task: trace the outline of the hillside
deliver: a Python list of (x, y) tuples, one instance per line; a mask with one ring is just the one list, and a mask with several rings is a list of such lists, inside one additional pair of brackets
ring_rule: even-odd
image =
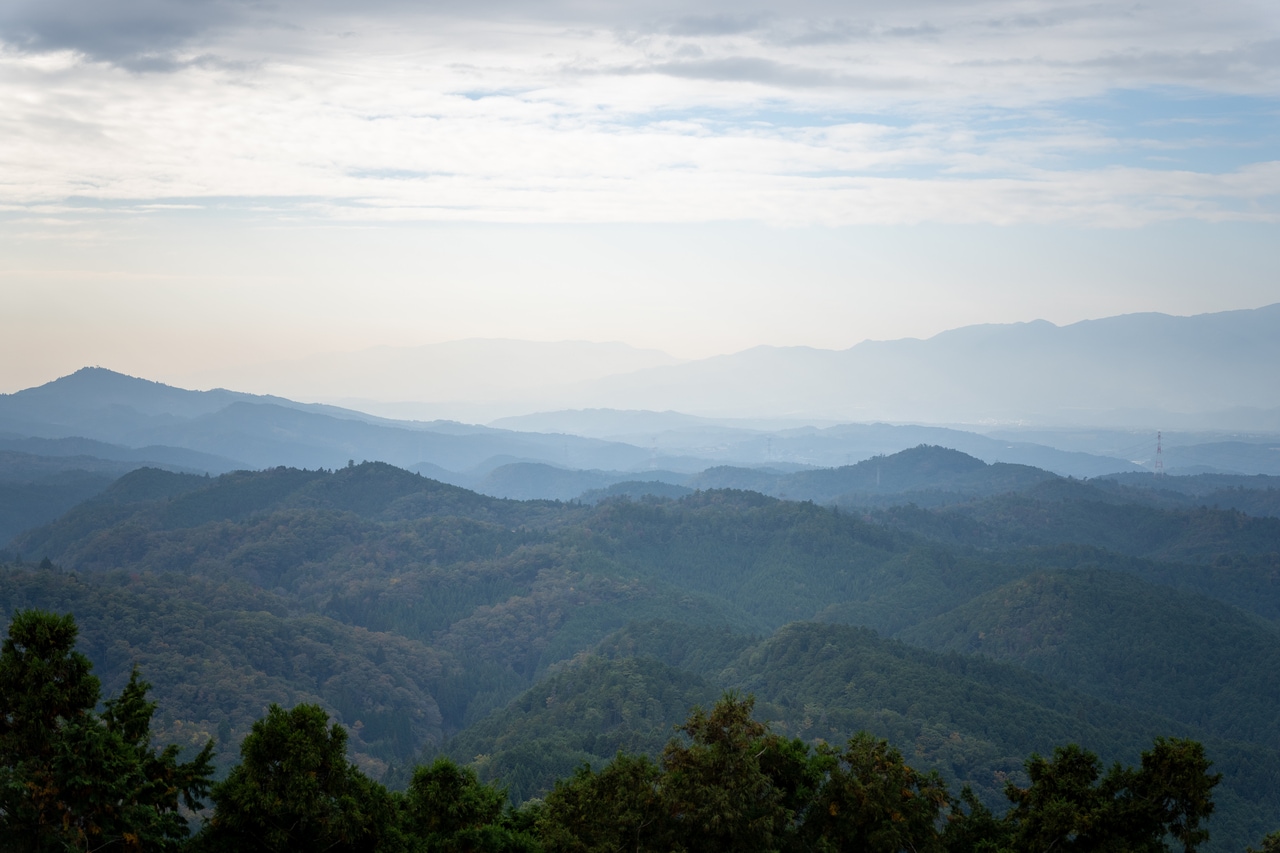
[[(76, 613), (88, 651), (110, 689), (123, 683), (133, 662), (142, 664), (164, 709), (157, 735), (188, 744), (209, 732), (234, 745), (267, 702), (318, 702), (349, 730), (357, 762), (391, 781), (413, 760), (444, 750), (532, 795), (581, 760), (600, 761), (618, 748), (654, 750), (694, 703), (729, 688), (753, 692), (781, 733), (839, 741), (862, 727), (889, 738), (909, 755), (998, 801), (997, 773), (1016, 773), (1027, 753), (1075, 739), (1108, 757), (1129, 761), (1159, 733), (1201, 738), (1224, 773), (1221, 849), (1238, 849), (1280, 821), (1274, 781), (1258, 777), (1277, 749), (1274, 673), (1280, 654), (1280, 587), (1274, 583), (1280, 521), (1221, 510), (1174, 508), (1131, 498), (1131, 487), (1097, 486), (927, 447), (878, 461), (880, 482), (909, 494), (975, 489), (934, 510), (917, 505), (853, 511), (733, 489), (701, 490), (674, 500), (610, 498), (596, 504), (495, 499), (377, 462), (317, 470), (282, 468), (209, 477), (147, 469), (131, 472), (51, 524), (20, 536), (12, 545), (27, 562), (0, 571), (0, 610), (32, 606)], [(837, 473), (837, 484), (868, 482), (873, 469), (868, 462)]]
[[(459, 761), (472, 762), (484, 778), (503, 780), (518, 800), (545, 793), (553, 781), (584, 761), (601, 768), (619, 749), (656, 756), (682, 718), (679, 705), (696, 701), (706, 707), (718, 688), (742, 691), (758, 698), (757, 715), (780, 734), (840, 745), (861, 730), (896, 743), (913, 766), (938, 770), (955, 790), (967, 784), (994, 808), (1001, 807), (1005, 780), (1026, 784), (1020, 755), (1051, 752), (1055, 743), (1086, 743), (1106, 761), (1129, 761), (1154, 736), (1188, 732), (1193, 729), (1157, 715), (1098, 700), (1006, 664), (925, 652), (849, 626), (793, 624), (764, 640), (693, 635), (683, 650), (672, 647), (673, 625), (632, 625), (601, 643), (602, 656), (583, 656), (558, 669), (505, 707), (446, 743), (444, 751)], [(1247, 838), (1268, 824), (1258, 817), (1280, 808), (1269, 763), (1280, 757), (1273, 748), (1244, 748), (1218, 738), (1209, 742), (1212, 756), (1227, 779), (1218, 795), (1226, 815), (1212, 820), (1215, 836)], [(741, 648), (728, 662), (707, 660), (683, 669), (680, 660), (710, 638), (718, 649)]]
[(1280, 695), (1280, 633), (1276, 624), (1243, 617), (1236, 608), (1113, 572), (1096, 571), (1036, 572), (983, 594), (947, 613), (901, 631), (899, 637), (917, 645), (1008, 661), (1100, 698), (1147, 709), (1227, 740), (1257, 739), (1259, 721), (1279, 735), (1267, 745), (1280, 749), (1280, 709), (1273, 698)]

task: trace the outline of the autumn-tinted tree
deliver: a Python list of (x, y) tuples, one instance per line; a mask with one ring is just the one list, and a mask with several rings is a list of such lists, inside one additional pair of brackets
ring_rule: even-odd
[[(775, 782), (804, 777), (800, 768), (790, 767), (784, 741), (751, 716), (755, 699), (726, 694), (708, 713), (696, 707), (680, 730), (688, 736), (688, 742), (672, 740), (662, 755), (664, 799), (672, 817), (672, 849), (732, 853), (779, 850), (784, 844), (796, 813), (789, 807), (787, 788)], [(768, 772), (770, 763), (777, 763), (773, 773)]]
[(901, 754), (884, 741), (862, 732), (852, 738), (843, 753), (824, 745), (818, 748), (818, 761), (827, 775), (805, 820), (805, 835), (812, 849), (857, 850), (867, 853), (895, 853), (906, 850), (922, 853), (944, 850), (940, 830), (952, 803), (945, 785), (936, 772), (922, 773), (906, 765)]

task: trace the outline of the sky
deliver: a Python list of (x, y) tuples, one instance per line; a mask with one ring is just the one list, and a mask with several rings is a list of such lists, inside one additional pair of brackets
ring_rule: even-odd
[(924, 337), (964, 324), (1046, 319), (1059, 324), (1141, 310), (1185, 314), (1263, 306), (1280, 297), (1280, 8), (1275, 2), (1098, 3), (1061, 0), (802, 2), (441, 2), (301, 0), (9, 0), (0, 17), (0, 392), (38, 384), (91, 363), (170, 382), (309, 354), (480, 337), (624, 342), (692, 359), (764, 344), (845, 348), (866, 339)]

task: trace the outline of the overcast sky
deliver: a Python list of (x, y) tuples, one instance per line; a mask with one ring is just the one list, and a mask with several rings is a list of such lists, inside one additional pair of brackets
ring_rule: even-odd
[(149, 0), (8, 0), (0, 8), (0, 387), (8, 392), (93, 363), (164, 380), (309, 353), (477, 337), (618, 340), (693, 358), (768, 343), (844, 348), (867, 338), (922, 337), (965, 323), (1047, 319), (1059, 323), (1146, 309), (1185, 314), (1280, 302), (1280, 6), (1273, 2), (927, 2), (492, 2)]

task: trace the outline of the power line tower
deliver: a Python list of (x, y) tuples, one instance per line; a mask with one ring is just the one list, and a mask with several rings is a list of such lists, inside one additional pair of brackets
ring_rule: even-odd
[(1153, 467), (1155, 476), (1160, 477), (1164, 476), (1164, 467), (1162, 453), (1162, 433), (1158, 430), (1157, 437), (1157, 445), (1154, 465)]

